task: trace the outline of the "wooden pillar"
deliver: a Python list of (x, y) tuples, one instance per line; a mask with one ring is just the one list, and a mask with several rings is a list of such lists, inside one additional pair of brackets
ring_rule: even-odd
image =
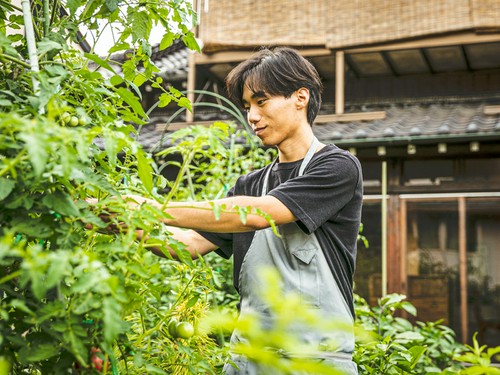
[(465, 197), (458, 197), (458, 203), (459, 225), (458, 231), (459, 233), (459, 273), (460, 295), (460, 312), (461, 310), (460, 318), (462, 338), (462, 343), (467, 343), (468, 335), (468, 318), (467, 301), (468, 297), (467, 288), (467, 247), (466, 224), (466, 201)]
[(400, 286), (399, 293), (406, 295), (408, 295), (408, 287), (407, 264), (407, 201), (403, 199), (400, 199), (400, 216), (399, 221), (400, 245)]
[(389, 194), (387, 209), (388, 209), (387, 216), (387, 293), (402, 293), (402, 285), (403, 281), (401, 278), (402, 261), (400, 245), (401, 241), (400, 232), (400, 200), (399, 195), (393, 194)]
[(387, 217), (388, 211), (387, 180), (387, 161), (383, 159), (381, 169), (382, 192), (381, 211), (381, 258), (382, 262), (381, 266), (382, 274), (381, 284), (382, 288), (382, 298), (387, 294), (387, 266), (388, 262), (387, 249), (387, 228), (388, 224)]
[(398, 193), (394, 193), (398, 190), (400, 178), (400, 161), (396, 159), (387, 161), (387, 178), (388, 190), (387, 213), (387, 293), (402, 293), (404, 280), (402, 278), (402, 269), (404, 265), (401, 250), (401, 200)]
[(187, 82), (187, 89), (188, 91), (187, 96), (188, 100), (192, 103), (192, 111), (186, 111), (186, 123), (192, 123), (194, 119), (194, 107), (195, 95), (193, 91), (196, 89), (196, 68), (195, 55), (191, 52), (189, 55), (188, 73)]
[(343, 51), (337, 51), (335, 61), (336, 59), (335, 78), (335, 114), (344, 114), (344, 89), (345, 63), (344, 59), (345, 59)]

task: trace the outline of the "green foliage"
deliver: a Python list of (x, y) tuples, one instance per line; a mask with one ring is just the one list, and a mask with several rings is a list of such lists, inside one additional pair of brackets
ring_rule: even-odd
[(497, 362), (500, 358), (500, 346), (493, 348), (487, 348), (485, 345), (479, 346), (476, 338), (477, 334), (474, 334), (473, 339), (473, 346), (466, 345), (466, 350), (459, 355), (455, 356), (455, 360), (470, 364), (470, 366), (462, 370), (459, 374), (468, 375), (496, 375), (500, 374), (500, 368), (491, 366), (493, 358), (496, 358)]
[(441, 374), (445, 375), (460, 374), (499, 374), (498, 368), (491, 367), (493, 357), (500, 353), (500, 347), (487, 349), (485, 346), (479, 347), (474, 336), (473, 346), (463, 345), (455, 341), (454, 332), (449, 328), (437, 322), (418, 322), (414, 325), (404, 318), (395, 316), (399, 312), (404, 311), (412, 315), (417, 315), (417, 311), (413, 305), (405, 300), (405, 296), (397, 294), (391, 294), (379, 300), (379, 305), (372, 308), (360, 297), (356, 295), (357, 332), (358, 336), (354, 357), (358, 365), (361, 374)]
[[(161, 199), (157, 192), (165, 187), (166, 181), (158, 173), (154, 162), (131, 137), (136, 131), (134, 125), (144, 124), (148, 118), (142, 107), (137, 87), (149, 78), (158, 83), (147, 42), (152, 23), (161, 23), (172, 40), (181, 36), (195, 48), (194, 38), (188, 30), (194, 16), (189, 3), (150, 1), (138, 7), (119, 1), (74, 1), (67, 1), (69, 16), (59, 17), (60, 1), (32, 1), (40, 73), (28, 71), (26, 42), (20, 33), (23, 20), (8, 2), (0, 1), (0, 325), (1, 370), (10, 367), (13, 374), (24, 373), (61, 374), (70, 372), (93, 373), (98, 368), (92, 365), (96, 352), (105, 359), (114, 373), (215, 373), (224, 360), (223, 353), (206, 333), (197, 330), (191, 338), (172, 338), (164, 329), (169, 318), (175, 316), (195, 325), (207, 309), (215, 284), (211, 269), (204, 261), (194, 263), (186, 254), (183, 245), (171, 240), (168, 233), (157, 224), (162, 213), (152, 208), (131, 212), (125, 201), (113, 200), (118, 216), (129, 228), (142, 227), (150, 236), (148, 241), (139, 241), (133, 229), (114, 234), (100, 232), (107, 226), (83, 200), (90, 196), (112, 202), (111, 196), (133, 192), (156, 199)], [(113, 51), (133, 49), (124, 69), (125, 76), (106, 79), (99, 69), (114, 70), (109, 58), (97, 56), (93, 51), (84, 54), (75, 46), (77, 28), (83, 24), (96, 31), (99, 20), (122, 23), (124, 31)], [(161, 261), (148, 251), (149, 241), (169, 243), (185, 262)], [(183, 105), (185, 98), (169, 90), (164, 93)], [(33, 84), (33, 77), (39, 83), (38, 90)], [(7, 26), (15, 31), (7, 36)], [(95, 228), (87, 231), (85, 223)]]

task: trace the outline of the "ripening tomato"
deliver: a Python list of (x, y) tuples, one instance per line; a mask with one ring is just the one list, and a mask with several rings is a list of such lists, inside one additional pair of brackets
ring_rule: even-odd
[(98, 353), (101, 353), (101, 350), (97, 348), (92, 348), (91, 351), (91, 362), (94, 368), (98, 371), (102, 372), (104, 368), (106, 371), (108, 368), (108, 362), (105, 362)]

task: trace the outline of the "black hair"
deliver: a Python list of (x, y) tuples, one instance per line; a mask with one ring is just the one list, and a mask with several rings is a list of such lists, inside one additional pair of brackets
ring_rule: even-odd
[(245, 85), (254, 93), (263, 92), (272, 96), (281, 96), (288, 98), (297, 90), (304, 87), (309, 90), (310, 96), (307, 111), (307, 121), (311, 126), (319, 111), (321, 104), (322, 83), (318, 73), (314, 66), (294, 49), (285, 47), (277, 47), (273, 49), (263, 48), (247, 60), (236, 66), (228, 75), (226, 79), (226, 86), (229, 98), (242, 107), (243, 89)]

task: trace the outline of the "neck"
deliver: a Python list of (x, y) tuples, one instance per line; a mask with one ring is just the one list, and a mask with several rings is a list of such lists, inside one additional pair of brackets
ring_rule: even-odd
[(299, 160), (304, 158), (312, 143), (314, 136), (311, 128), (309, 128), (309, 131), (302, 132), (296, 136), (289, 138), (285, 140), (277, 146), (279, 158), (279, 162), (291, 162)]

